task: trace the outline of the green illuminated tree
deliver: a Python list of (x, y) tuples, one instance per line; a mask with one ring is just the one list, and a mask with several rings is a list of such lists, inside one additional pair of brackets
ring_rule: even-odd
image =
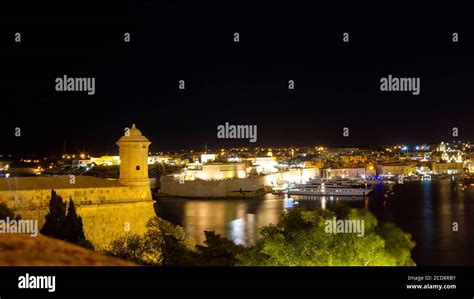
[[(237, 265), (260, 266), (408, 266), (415, 265), (411, 258), (411, 250), (414, 246), (411, 236), (392, 224), (388, 223), (380, 225), (375, 217), (368, 210), (350, 209), (344, 206), (337, 206), (332, 210), (313, 210), (293, 209), (281, 215), (278, 224), (261, 228), (261, 238), (254, 246), (248, 247), (241, 246), (211, 231), (205, 231), (206, 240), (203, 245), (195, 245), (193, 240), (186, 237), (184, 229), (157, 217), (152, 218), (147, 225), (147, 231), (144, 236), (130, 234), (114, 241), (109, 254), (141, 264), (173, 266), (230, 266)], [(363, 234), (349, 233), (330, 233), (326, 231), (328, 221), (332, 221), (334, 218), (363, 221), (364, 227)]]
[(326, 233), (326, 222), (336, 217), (336, 213), (332, 211), (319, 209), (312, 211), (308, 211), (300, 209), (293, 209), (282, 215), (277, 225), (270, 225), (261, 229), (262, 238), (248, 250), (237, 256), (241, 265), (260, 266), (383, 266), (414, 265), (411, 256), (411, 250), (414, 246), (411, 236), (401, 230), (393, 224), (379, 226), (376, 218), (369, 211), (353, 209), (347, 214), (345, 219), (363, 220), (365, 229), (364, 236), (360, 237), (353, 233)]
[(186, 266), (195, 264), (194, 258), (195, 244), (193, 240), (187, 237), (183, 228), (157, 217), (152, 217), (147, 224), (147, 232), (142, 236), (131, 234), (126, 235), (112, 242), (112, 246), (107, 252), (107, 254), (129, 260), (139, 264), (161, 266)]
[(146, 225), (147, 231), (144, 236), (145, 240), (145, 247), (147, 250), (147, 254), (153, 256), (161, 256), (161, 265), (183, 266), (192, 264), (192, 254), (195, 250), (195, 243), (193, 239), (186, 237), (185, 229), (180, 226), (174, 225), (171, 223), (158, 217), (152, 217)]
[(147, 249), (145, 246), (144, 238), (137, 234), (128, 234), (115, 240), (111, 243), (111, 247), (106, 252), (106, 254), (110, 255), (139, 264), (150, 265), (159, 265), (162, 261), (161, 254), (157, 256), (151, 256), (147, 254)]

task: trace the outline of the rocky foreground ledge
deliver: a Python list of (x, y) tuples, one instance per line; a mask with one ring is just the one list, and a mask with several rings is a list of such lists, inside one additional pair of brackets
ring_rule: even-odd
[(108, 256), (103, 255), (87, 249), (62, 241), (43, 236), (32, 237), (26, 234), (0, 234), (0, 266), (134, 266), (135, 264)]

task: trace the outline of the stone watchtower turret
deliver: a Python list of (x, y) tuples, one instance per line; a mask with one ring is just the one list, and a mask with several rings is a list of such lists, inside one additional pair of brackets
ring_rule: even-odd
[(120, 175), (119, 182), (124, 185), (133, 188), (146, 199), (151, 199), (150, 183), (148, 175), (148, 148), (151, 143), (146, 137), (142, 135), (141, 131), (136, 128), (135, 124), (115, 143), (119, 146), (120, 164)]

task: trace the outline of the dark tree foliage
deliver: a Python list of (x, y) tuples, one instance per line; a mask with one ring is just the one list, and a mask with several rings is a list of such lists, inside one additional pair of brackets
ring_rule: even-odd
[(76, 208), (72, 199), (69, 200), (69, 205), (66, 212), (66, 202), (63, 201), (62, 197), (57, 194), (53, 189), (51, 192), (51, 199), (49, 205), (49, 209), (48, 213), (45, 217), (46, 221), (40, 231), (41, 234), (58, 239), (79, 245), (93, 250), (92, 244), (86, 240), (83, 228), (82, 218), (77, 215)]
[(238, 261), (236, 257), (239, 254), (243, 253), (246, 249), (244, 246), (238, 245), (232, 241), (218, 234), (213, 231), (204, 231), (206, 239), (203, 243), (207, 246), (198, 245), (196, 246), (197, 250), (198, 264), (206, 266), (232, 266), (236, 265)]
[(51, 192), (51, 198), (49, 204), (49, 211), (45, 217), (46, 221), (40, 231), (41, 234), (58, 239), (65, 240), (66, 238), (64, 226), (66, 222), (66, 204), (60, 196), (53, 190)]
[(22, 218), (18, 215), (15, 216), (15, 213), (10, 209), (8, 207), (4, 202), (0, 203), (0, 220), (7, 220), (7, 216), (10, 219), (20, 220)]

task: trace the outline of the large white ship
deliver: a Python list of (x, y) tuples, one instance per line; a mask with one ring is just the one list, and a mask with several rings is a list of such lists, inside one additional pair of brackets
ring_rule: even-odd
[(336, 179), (325, 181), (319, 178), (310, 180), (307, 184), (298, 185), (288, 190), (288, 195), (301, 195), (340, 196), (365, 196), (373, 190), (371, 188), (367, 188), (367, 185), (358, 180), (346, 179)]

